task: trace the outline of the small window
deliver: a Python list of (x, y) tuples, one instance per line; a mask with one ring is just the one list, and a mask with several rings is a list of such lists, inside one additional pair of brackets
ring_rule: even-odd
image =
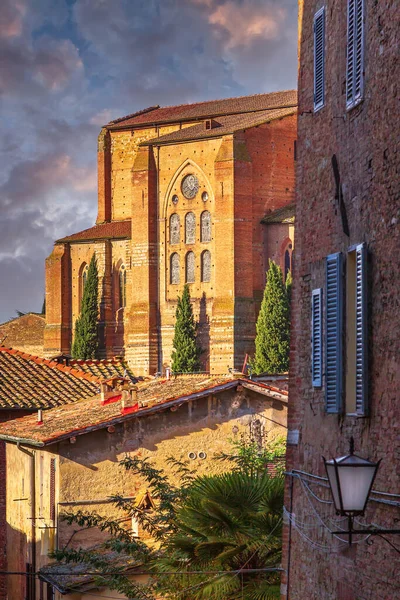
[(195, 216), (193, 212), (190, 212), (185, 215), (185, 243), (188, 244), (194, 244), (195, 242), (195, 237), (196, 221)]
[(126, 282), (127, 278), (126, 269), (124, 265), (123, 264), (120, 268), (119, 273), (119, 308), (123, 308), (126, 307)]
[(180, 282), (180, 261), (178, 253), (173, 253), (170, 258), (170, 283), (173, 284), (179, 284)]
[(201, 258), (201, 281), (204, 282), (210, 282), (211, 280), (211, 253), (207, 250), (206, 250), (202, 253)]
[(206, 242), (206, 243), (211, 241), (211, 215), (209, 211), (203, 211), (201, 215), (200, 222), (201, 220), (201, 242)]
[(348, 109), (356, 105), (361, 101), (363, 96), (364, 74), (364, 0), (348, 0), (347, 40), (347, 57), (346, 80), (346, 105)]
[(186, 255), (186, 283), (194, 283), (195, 281), (195, 257), (194, 253), (190, 251)]
[(180, 240), (180, 218), (178, 214), (175, 213), (171, 215), (170, 220), (170, 244), (179, 244)]
[(314, 112), (324, 106), (325, 100), (324, 96), (325, 94), (325, 8), (323, 7), (314, 15)]

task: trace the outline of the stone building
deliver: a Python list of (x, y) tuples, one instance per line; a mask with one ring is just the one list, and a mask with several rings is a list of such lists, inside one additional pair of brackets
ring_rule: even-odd
[(151, 107), (111, 122), (101, 130), (98, 143), (98, 218), (94, 227), (58, 240), (46, 264), (46, 311), (45, 356), (69, 352), (91, 256), (96, 252), (101, 280), (100, 293), (100, 333), (102, 354), (108, 357), (123, 353), (138, 375), (160, 372), (170, 364), (177, 298), (185, 282), (189, 284), (198, 323), (204, 370), (217, 374), (242, 366), (246, 353), (252, 353), (255, 333), (255, 321), (260, 305), (271, 248), (279, 263), (287, 255), (290, 259), (294, 241), (289, 235), (291, 225), (283, 222), (271, 228), (261, 222), (264, 216), (294, 202), (294, 145), (296, 134), (296, 91), (287, 91), (170, 107)]
[[(69, 366), (56, 361), (50, 361), (18, 350), (0, 346), (0, 421), (7, 429), (9, 422), (34, 413), (34, 419), (38, 420), (39, 410), (43, 413), (55, 407), (72, 403), (80, 399), (96, 396), (102, 381), (111, 377), (126, 376), (132, 383), (137, 381), (127, 365), (120, 359), (97, 361), (70, 361)], [(7, 571), (7, 533), (6, 498), (8, 488), (14, 484), (14, 480), (20, 481), (21, 474), (16, 471), (6, 474), (6, 449), (4, 441), (0, 441), (0, 572)], [(13, 326), (8, 332), (10, 341), (20, 341), (22, 346), (40, 338), (40, 331), (43, 336), (44, 319), (30, 318), (29, 314), (10, 322)], [(0, 600), (11, 599), (7, 594), (7, 578), (4, 573), (0, 573)], [(29, 518), (25, 511), (24, 500), (17, 506), (22, 518)], [(8, 556), (14, 552), (14, 546), (8, 545)], [(33, 323), (33, 333), (29, 335), (29, 325)], [(24, 562), (30, 563), (28, 552)]]
[(399, 5), (396, 0), (377, 2), (373, 0), (305, 0), (300, 2), (299, 105), (296, 210), (296, 260), (294, 268), (292, 343), (289, 390), (287, 470), (293, 473), (289, 476), (285, 503), (287, 520), (281, 600), (392, 600), (399, 597), (400, 556), (389, 543), (399, 546), (399, 536), (358, 536), (350, 548), (347, 535), (332, 536), (332, 530), (347, 530), (347, 521), (335, 516), (326, 482), (315, 477), (325, 477), (322, 454), (328, 459), (348, 454), (350, 436), (354, 437), (356, 453), (374, 461), (382, 459), (365, 516), (358, 519), (358, 529), (365, 523), (388, 529), (399, 529), (400, 487), (400, 411), (399, 400), (400, 378), (399, 252), (400, 246), (400, 153), (399, 87), (400, 73), (398, 50), (400, 44)]
[[(126, 456), (149, 457), (153, 465), (166, 471), (174, 483), (178, 483), (176, 472), (167, 460), (170, 456), (188, 463), (200, 474), (222, 472), (228, 468), (226, 462), (212, 460), (215, 452), (228, 452), (231, 448), (228, 439), (254, 429), (254, 436), (262, 435), (271, 440), (286, 436), (287, 400), (288, 392), (280, 387), (286, 382), (269, 383), (230, 375), (214, 376), (197, 374), (168, 379), (152, 379), (132, 385), (118, 377), (102, 386), (102, 394), (52, 409), (44, 414), (40, 424), (34, 414), (0, 425), (0, 440), (5, 440), (7, 449), (7, 547), (18, 550), (8, 554), (8, 571), (27, 573), (8, 578), (8, 598), (23, 598), (47, 600), (64, 597), (73, 600), (84, 599), (89, 592), (99, 598), (112, 596), (107, 590), (95, 591), (96, 583), (84, 573), (86, 568), (74, 570), (72, 565), (49, 564), (48, 552), (57, 548), (89, 548), (104, 542), (105, 534), (95, 527), (83, 530), (70, 525), (60, 518), (63, 513), (81, 510), (118, 519), (136, 537), (146, 539), (138, 524), (115, 507), (108, 498), (114, 494), (148, 503), (149, 510), (154, 506), (144, 481), (136, 474), (121, 467), (119, 461)], [(38, 571), (45, 566), (40, 581), (29, 573)], [(121, 568), (134, 570), (136, 565), (128, 561)]]
[(36, 356), (43, 356), (44, 335), (45, 323), (45, 314), (27, 313), (0, 324), (0, 346), (4, 346), (18, 350)]

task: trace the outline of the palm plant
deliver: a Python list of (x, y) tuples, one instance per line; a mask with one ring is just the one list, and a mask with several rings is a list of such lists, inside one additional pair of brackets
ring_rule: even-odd
[[(169, 597), (185, 600), (203, 600), (211, 598), (215, 600), (268, 600), (279, 597), (279, 573), (264, 570), (278, 566), (281, 558), (281, 534), (283, 491), (283, 477), (272, 478), (267, 475), (249, 474), (240, 471), (213, 476), (207, 476), (196, 479), (186, 500), (176, 512), (176, 531), (165, 543), (161, 557), (155, 561), (155, 570), (158, 574), (161, 591)], [(162, 572), (179, 571), (176, 577), (162, 577)], [(190, 579), (182, 572), (190, 573)]]

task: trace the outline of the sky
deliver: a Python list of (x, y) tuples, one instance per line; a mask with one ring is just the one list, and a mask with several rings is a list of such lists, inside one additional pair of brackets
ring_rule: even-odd
[(0, 176), (0, 323), (17, 315), (15, 310), (40, 312), (44, 297), (44, 260), (51, 252), (54, 240), (94, 225), (97, 208), (97, 181), (96, 164), (97, 136), (102, 125), (113, 119), (156, 104), (161, 106), (295, 88), (297, 64), (297, 0), (3, 0), (0, 15), (0, 113), (2, 134), (0, 138), (1, 165)]

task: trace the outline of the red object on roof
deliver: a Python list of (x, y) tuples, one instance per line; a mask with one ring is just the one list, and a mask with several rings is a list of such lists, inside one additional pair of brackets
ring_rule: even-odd
[(110, 129), (115, 129), (172, 122), (194, 120), (219, 116), (253, 112), (281, 108), (293, 107), (297, 106), (297, 92), (293, 90), (269, 93), (200, 102), (180, 105), (145, 109), (146, 110), (110, 122), (107, 126)]
[(130, 220), (108, 222), (96, 225), (80, 232), (67, 236), (56, 241), (56, 243), (87, 241), (106, 239), (118, 239), (131, 238), (131, 220)]

